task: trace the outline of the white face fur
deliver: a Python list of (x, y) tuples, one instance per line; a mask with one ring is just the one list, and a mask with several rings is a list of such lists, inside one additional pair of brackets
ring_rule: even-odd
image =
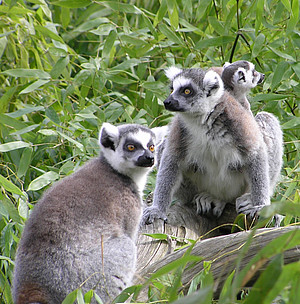
[[(232, 76), (232, 82), (234, 86), (234, 91), (238, 91), (242, 93), (246, 93), (251, 89), (257, 86), (263, 79), (263, 77), (261, 80), (261, 75), (265, 76), (264, 75), (260, 73), (256, 71), (255, 66), (251, 62), (247, 62), (248, 64), (247, 69), (243, 66), (238, 67), (237, 69)], [(229, 63), (225, 63), (223, 67), (223, 69), (227, 68), (231, 65), (233, 65)], [(238, 66), (238, 62), (232, 64), (237, 66)]]
[(204, 72), (199, 70), (199, 75), (197, 75), (197, 70), (191, 70), (193, 75), (190, 76), (182, 70), (175, 67), (172, 67), (166, 70), (166, 74), (172, 82), (172, 91), (170, 95), (164, 103), (166, 108), (171, 111), (186, 112), (193, 113), (206, 114), (210, 113), (221, 100), (221, 98), (224, 92), (224, 88), (223, 83), (219, 75), (213, 71)]
[(140, 191), (142, 191), (146, 182), (147, 175), (154, 163), (154, 150), (155, 136), (149, 129), (149, 133), (135, 125), (135, 129), (134, 132), (129, 131), (128, 133), (121, 135), (118, 128), (108, 123), (104, 123), (100, 132), (99, 141), (102, 153), (107, 161), (117, 172), (130, 177), (137, 185)]

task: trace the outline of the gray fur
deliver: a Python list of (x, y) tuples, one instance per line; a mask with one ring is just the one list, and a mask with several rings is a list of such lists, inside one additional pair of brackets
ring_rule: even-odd
[[(13, 296), (15, 304), (32, 303), (55, 304), (61, 303), (69, 293), (83, 285), (83, 292), (93, 288), (105, 303), (111, 302), (124, 288), (131, 284), (131, 280), (135, 271), (136, 261), (136, 240), (142, 209), (141, 188), (144, 184), (146, 176), (154, 162), (154, 152), (149, 150), (155, 139), (154, 133), (148, 128), (136, 125), (126, 125), (115, 127), (109, 124), (103, 124), (99, 139), (101, 148), (101, 155), (88, 162), (76, 172), (53, 185), (43, 196), (34, 209), (26, 223), (17, 251), (13, 285)], [(128, 152), (128, 144), (137, 144), (134, 152)], [(121, 173), (116, 168), (121, 169)]]
[[(283, 136), (279, 121), (273, 114), (265, 112), (259, 112), (255, 117), (255, 119), (260, 128), (262, 134), (267, 148), (269, 173), (270, 179), (270, 194), (273, 194), (277, 183), (279, 179), (282, 166), (283, 150)], [(264, 74), (260, 73), (256, 71), (254, 65), (247, 61), (238, 61), (231, 64), (228, 63), (223, 66), (222, 78), (226, 90), (231, 94), (250, 112), (250, 104), (247, 99), (247, 95), (251, 89), (264, 80)], [(243, 197), (242, 201), (238, 201), (238, 210), (242, 212), (249, 207), (247, 201), (246, 197)], [(242, 75), (241, 79), (239, 79), (238, 73), (239, 71)]]
[[(178, 112), (173, 120), (163, 153), (160, 167), (159, 167), (153, 205), (144, 210), (143, 223), (150, 223), (156, 218), (166, 219), (166, 210), (174, 197), (179, 199), (183, 204), (190, 204), (196, 194), (202, 193), (204, 198), (198, 206), (200, 214), (212, 213), (219, 217), (227, 203), (236, 204), (236, 200), (246, 193), (250, 193), (250, 208), (244, 212), (253, 217), (264, 206), (270, 203), (269, 179), (267, 150), (261, 132), (252, 114), (248, 111), (232, 96), (224, 90), (223, 83), (217, 72), (211, 70), (206, 72), (200, 69), (190, 69), (178, 71), (171, 76), (173, 93), (164, 101), (166, 109)], [(214, 197), (215, 201), (206, 200), (205, 197)]]

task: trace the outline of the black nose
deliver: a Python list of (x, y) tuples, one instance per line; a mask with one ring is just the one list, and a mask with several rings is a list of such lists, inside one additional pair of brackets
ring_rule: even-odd
[(154, 156), (148, 155), (144, 155), (139, 157), (137, 162), (137, 166), (144, 167), (150, 167), (154, 165)]
[(183, 109), (179, 104), (178, 100), (174, 99), (173, 96), (170, 95), (164, 102), (164, 105), (167, 110), (172, 111), (183, 111)]
[(258, 81), (258, 84), (263, 82), (265, 77), (265, 74), (260, 73), (260, 77)]

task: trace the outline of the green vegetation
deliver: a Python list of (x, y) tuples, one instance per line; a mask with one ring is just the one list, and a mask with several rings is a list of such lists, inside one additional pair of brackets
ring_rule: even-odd
[[(102, 122), (147, 124), (152, 127), (167, 124), (172, 116), (161, 105), (168, 92), (168, 83), (162, 69), (173, 64), (184, 67), (199, 67), (221, 66), (225, 61), (245, 59), (253, 62), (267, 76), (263, 86), (254, 90), (250, 98), (253, 112), (264, 110), (274, 113), (280, 120), (284, 132), (285, 148), (284, 164), (281, 181), (274, 197), (274, 208), (286, 215), (283, 225), (298, 222), (300, 195), (299, 189), (300, 129), (299, 104), (300, 55), (299, 0), (275, 0), (213, 0), (135, 0), (125, 1), (59, 0), (55, 1), (35, 0), (2, 0), (0, 4), (0, 198), (0, 298), (2, 303), (12, 303), (10, 289), (15, 251), (22, 229), (30, 211), (48, 185), (73, 172), (84, 162), (98, 153), (97, 136)], [(282, 253), (290, 246), (300, 245), (299, 231), (293, 237), (283, 236), (283, 241), (292, 245), (280, 247), (276, 252), (268, 245), (265, 250), (268, 257), (276, 255), (257, 282), (254, 289), (237, 301), (234, 296), (242, 280), (243, 272), (228, 277), (219, 303), (269, 303), (280, 294), (279, 303), (299, 303), (300, 263), (283, 266)], [(153, 279), (153, 287), (166, 286), (157, 301), (170, 302), (182, 296), (180, 278), (188, 258), (173, 266), (172, 274), (162, 273), (161, 277)], [(200, 283), (201, 289), (188, 298), (175, 303), (212, 303), (212, 287), (213, 279), (208, 266), (199, 275), (191, 286), (190, 292)], [(153, 175), (147, 191), (153, 190)], [(260, 288), (271, 292), (259, 293)]]

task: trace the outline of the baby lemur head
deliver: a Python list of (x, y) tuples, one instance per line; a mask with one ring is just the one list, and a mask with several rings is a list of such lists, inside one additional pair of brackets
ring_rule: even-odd
[(154, 164), (155, 144), (155, 135), (149, 128), (139, 125), (133, 124), (129, 124), (117, 126), (114, 126), (108, 123), (103, 123), (100, 133), (99, 140), (102, 154), (110, 165), (118, 172), (134, 179), (139, 177), (141, 175), (148, 173)]
[(263, 82), (265, 75), (255, 70), (255, 66), (250, 62), (244, 60), (240, 60), (233, 63), (225, 63), (223, 67), (222, 78), (226, 90), (232, 91), (234, 95), (245, 94), (249, 92), (253, 88), (257, 86), (258, 84)]
[(164, 103), (166, 109), (171, 111), (195, 113), (196, 114), (206, 114), (211, 112), (218, 103), (219, 103), (224, 92), (224, 86), (219, 74), (212, 70), (206, 72), (201, 69), (179, 69), (175, 67), (172, 67), (166, 70), (166, 75), (171, 81), (171, 93)]

